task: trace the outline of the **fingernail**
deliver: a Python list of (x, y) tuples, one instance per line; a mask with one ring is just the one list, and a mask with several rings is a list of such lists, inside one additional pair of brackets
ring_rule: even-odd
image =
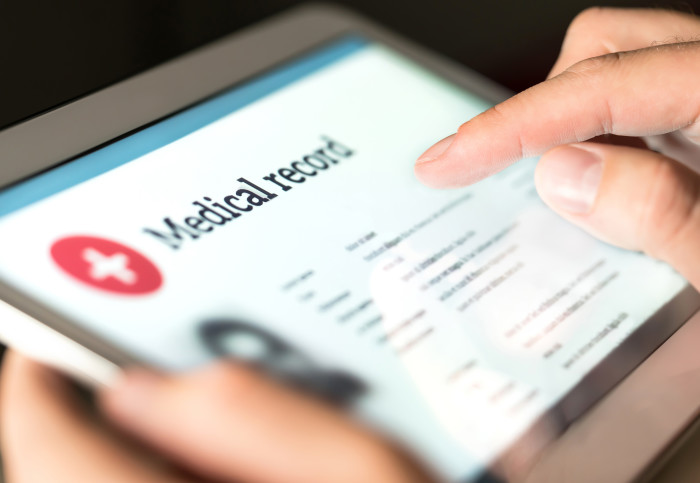
[(108, 389), (106, 396), (109, 408), (120, 416), (131, 419), (143, 411), (153, 399), (155, 394), (161, 385), (163, 380), (161, 376), (153, 372), (142, 369), (132, 369), (124, 373), (118, 380), (112, 388)]
[(603, 170), (603, 163), (601, 158), (593, 152), (573, 146), (566, 146), (557, 149), (544, 157), (540, 179), (540, 190), (547, 201), (555, 207), (573, 214), (585, 214), (590, 212), (595, 201)]
[(456, 134), (452, 134), (438, 142), (432, 146), (426, 151), (417, 159), (416, 164), (420, 164), (433, 161), (439, 158), (448, 148), (452, 143)]

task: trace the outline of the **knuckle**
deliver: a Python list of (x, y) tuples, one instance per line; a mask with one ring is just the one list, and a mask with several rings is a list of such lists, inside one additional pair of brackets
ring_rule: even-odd
[(567, 36), (572, 36), (589, 32), (590, 30), (597, 29), (602, 19), (608, 15), (612, 9), (604, 7), (595, 6), (586, 8), (576, 15), (569, 25), (567, 32)]
[(606, 74), (612, 70), (617, 68), (625, 54), (621, 52), (615, 52), (599, 56), (588, 58), (578, 62), (566, 69), (565, 73), (572, 75), (584, 77), (597, 77)]
[[(502, 104), (497, 104), (482, 113), (472, 121), (477, 121), (482, 125), (486, 125), (489, 127), (498, 128), (503, 126), (508, 121), (503, 110), (504, 108)], [(465, 137), (469, 136), (469, 130), (474, 126), (475, 122), (467, 122), (458, 129), (459, 134)], [(517, 95), (505, 102), (512, 103), (517, 102)]]

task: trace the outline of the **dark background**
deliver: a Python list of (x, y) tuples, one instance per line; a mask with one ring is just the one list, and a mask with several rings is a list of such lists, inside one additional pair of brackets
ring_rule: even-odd
[[(294, 0), (242, 1), (236, 0), (0, 0), (0, 129), (122, 79), (299, 3)], [(556, 57), (568, 23), (581, 10), (596, 3), (584, 0), (505, 0), (501, 1), (447, 0), (343, 0), (335, 3), (348, 6), (516, 90), (521, 90), (543, 79)], [(604, 5), (670, 8), (686, 11), (700, 11), (700, 0), (687, 2), (649, 2), (641, 1), (597, 2)]]

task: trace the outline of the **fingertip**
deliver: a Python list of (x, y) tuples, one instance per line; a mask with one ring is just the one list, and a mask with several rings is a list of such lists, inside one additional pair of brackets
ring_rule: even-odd
[(416, 162), (416, 166), (427, 163), (433, 162), (439, 159), (444, 152), (448, 149), (454, 140), (456, 134), (453, 134), (446, 137), (434, 144), (429, 148), (418, 158)]
[(142, 368), (126, 369), (113, 385), (100, 391), (98, 398), (100, 405), (108, 416), (119, 424), (134, 432), (147, 434), (152, 428), (169, 424), (172, 417), (185, 417), (180, 413), (188, 408), (203, 407), (217, 408), (221, 405), (231, 404), (231, 399), (252, 399), (259, 393), (263, 378), (253, 370), (241, 365), (220, 361), (194, 370), (188, 373), (171, 376)]
[(432, 188), (458, 188), (473, 184), (494, 174), (523, 157), (523, 149), (522, 138), (519, 134), (518, 117), (523, 115), (512, 108), (502, 107), (507, 105), (521, 105), (513, 99), (483, 112), (460, 126), (457, 132), (432, 146), (418, 160), (414, 169), (417, 178), (426, 185)]
[(441, 174), (440, 165), (436, 166), (434, 162), (423, 162), (414, 166), (414, 174), (419, 181), (424, 185), (430, 188), (439, 189), (443, 189), (448, 187), (448, 181), (442, 172)]
[(225, 387), (231, 388), (235, 391), (247, 391), (251, 390), (253, 386), (268, 380), (261, 372), (261, 371), (248, 364), (241, 362), (236, 362), (229, 360), (221, 359), (198, 370), (192, 373), (191, 377), (198, 380), (202, 379), (212, 381), (218, 388)]
[(434, 144), (423, 153), (416, 161), (414, 167), (414, 174), (420, 182), (429, 187), (439, 189), (450, 187), (450, 179), (449, 174), (445, 172), (446, 163), (443, 155), (452, 144), (455, 138), (456, 133), (446, 137)]
[(541, 198), (556, 211), (578, 216), (585, 215), (591, 211), (596, 200), (603, 170), (603, 160), (596, 152), (583, 148), (579, 145), (565, 145), (553, 149), (542, 156), (535, 173), (535, 184)]
[(416, 177), (421, 183), (430, 188), (439, 189), (452, 189), (459, 188), (471, 185), (494, 174), (497, 170), (490, 170), (469, 162), (461, 156), (452, 155), (448, 158), (442, 157), (435, 160), (421, 163), (414, 166), (414, 173)]
[(445, 138), (429, 148), (416, 162), (414, 166), (414, 174), (420, 182), (430, 188), (443, 189), (457, 188), (472, 184), (489, 175), (483, 173), (473, 164), (468, 162), (469, 158), (464, 149), (465, 143), (463, 137), (458, 138), (456, 133)]

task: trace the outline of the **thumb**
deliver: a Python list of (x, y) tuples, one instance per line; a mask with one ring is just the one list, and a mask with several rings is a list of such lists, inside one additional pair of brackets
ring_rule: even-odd
[(630, 249), (641, 250), (670, 264), (696, 287), (700, 288), (700, 185), (700, 176), (674, 160), (653, 151), (628, 147), (591, 143), (580, 143), (557, 147), (546, 153), (539, 162), (535, 177), (537, 189), (543, 200), (559, 214), (605, 241)]
[(382, 481), (388, 483), (429, 481), (427, 476), (399, 450), (373, 435), (333, 408), (275, 383), (248, 368), (230, 363), (222, 362), (200, 370), (178, 376), (158, 375), (138, 369), (126, 373), (117, 386), (101, 394), (102, 406), (112, 418), (125, 429), (196, 472), (217, 480), (257, 483), (302, 482), (306, 483)]

